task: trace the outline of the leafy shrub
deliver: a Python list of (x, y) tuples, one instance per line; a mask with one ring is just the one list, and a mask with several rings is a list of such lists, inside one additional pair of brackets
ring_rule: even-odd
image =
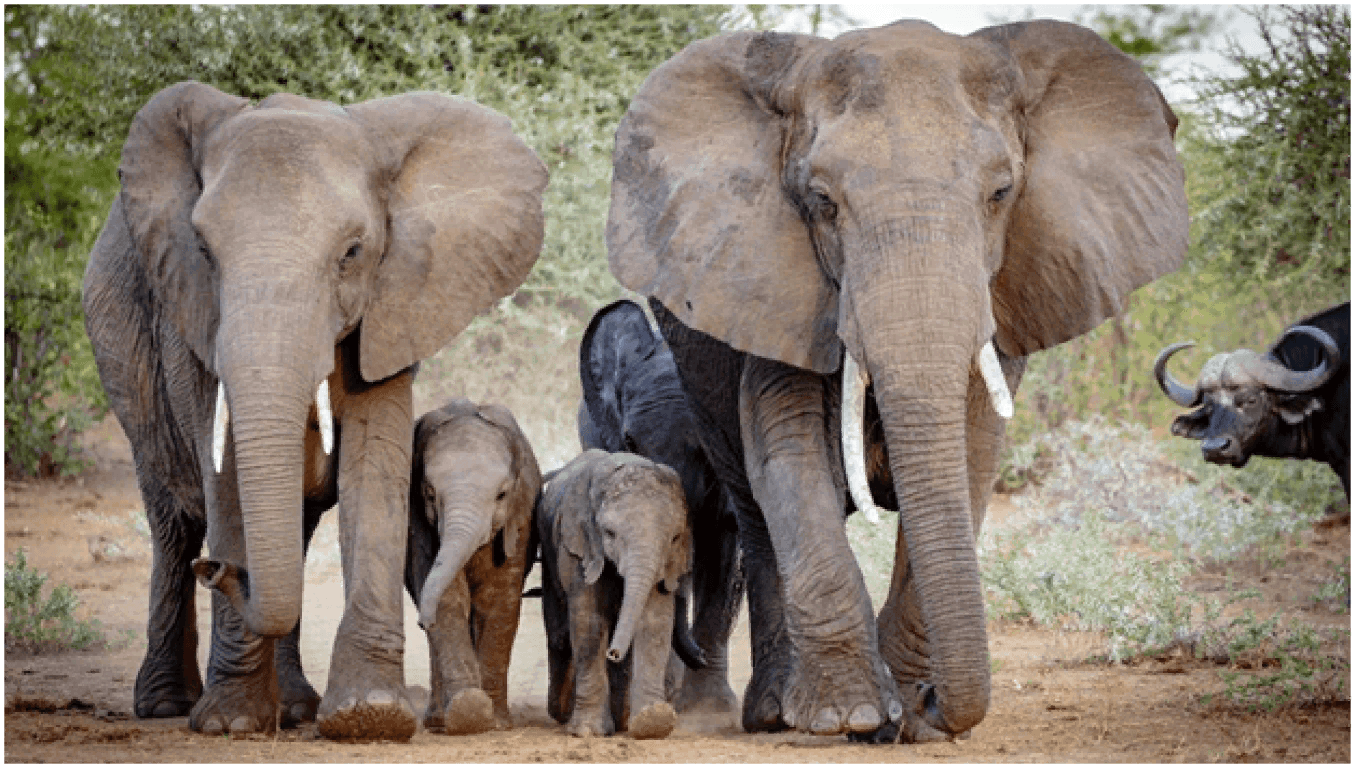
[[(1244, 615), (1210, 628), (1203, 632), (1195, 655), (1229, 665), (1220, 675), (1225, 684), (1223, 695), (1224, 701), (1251, 711), (1271, 711), (1279, 707), (1349, 700), (1349, 630), (1328, 630), (1323, 632), (1303, 622), (1283, 623), (1279, 614), (1262, 621), (1249, 610)], [(1205, 695), (1202, 700), (1210, 704), (1213, 696)]]
[(51, 589), (46, 599), (42, 599), (42, 590), (50, 577), (28, 566), (25, 550), (21, 548), (15, 554), (14, 559), (5, 563), (5, 650), (23, 650), (38, 653), (68, 649), (81, 650), (104, 640), (98, 620), (88, 622), (74, 618), (79, 602), (73, 590), (67, 584), (59, 584)]

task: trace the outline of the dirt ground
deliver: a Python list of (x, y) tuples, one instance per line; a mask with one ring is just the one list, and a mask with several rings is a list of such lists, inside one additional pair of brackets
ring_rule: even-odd
[[(4, 759), (9, 762), (441, 762), (628, 762), (1343, 762), (1352, 759), (1349, 703), (1257, 714), (1199, 702), (1201, 694), (1222, 690), (1218, 665), (1177, 656), (1122, 666), (1079, 661), (1094, 649), (1087, 637), (998, 622), (989, 625), (994, 671), (990, 712), (968, 740), (929, 745), (853, 746), (840, 737), (743, 734), (734, 717), (684, 716), (669, 739), (639, 742), (626, 737), (574, 740), (545, 713), (545, 648), (539, 601), (527, 600), (510, 672), (514, 729), (463, 738), (419, 731), (409, 743), (348, 744), (320, 740), (313, 725), (271, 736), (209, 737), (189, 732), (185, 718), (140, 721), (131, 715), (133, 682), (144, 650), (150, 546), (133, 525), (141, 506), (126, 442), (112, 418), (86, 436), (97, 467), (78, 479), (5, 483), (5, 550), (7, 559), (22, 546), (32, 566), (75, 588), (82, 602), (81, 616), (99, 619), (112, 645), (110, 649), (37, 656), (5, 655)], [(1229, 573), (1206, 574), (1191, 585), (1202, 591), (1218, 590), (1226, 579), (1262, 588), (1265, 602), (1251, 606), (1260, 617), (1282, 610), (1318, 626), (1350, 628), (1349, 614), (1332, 614), (1307, 598), (1350, 552), (1349, 518), (1304, 534), (1303, 543), (1281, 566), (1250, 574), (1244, 562)], [(329, 651), (342, 607), (342, 587), (332, 516), (321, 526), (307, 571), (302, 658), (316, 690), (325, 690)], [(408, 604), (406, 680), (420, 709), (428, 687), (428, 649)], [(740, 692), (749, 675), (746, 616), (736, 630), (732, 684)], [(199, 590), (199, 627), (204, 639), (209, 631), (206, 592)], [(999, 496), (989, 516), (998, 526), (1010, 503)]]

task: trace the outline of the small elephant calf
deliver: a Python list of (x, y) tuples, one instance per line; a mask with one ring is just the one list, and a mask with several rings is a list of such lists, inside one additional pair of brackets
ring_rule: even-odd
[(536, 510), (536, 528), (541, 544), (543, 614), (547, 631), (549, 674), (548, 711), (575, 736), (606, 735), (625, 729), (636, 739), (667, 737), (676, 724), (676, 712), (664, 698), (664, 674), (673, 634), (685, 634), (686, 616), (677, 617), (679, 632), (675, 633), (675, 594), (691, 567), (691, 546), (682, 486), (674, 470), (638, 456), (594, 449), (586, 451), (549, 478)]
[(494, 727), (511, 728), (507, 696), (507, 670), (519, 620), (522, 588), (532, 541), (532, 514), (542, 483), (539, 467), (529, 444), (510, 412), (497, 404), (479, 406), (460, 398), (422, 416), (416, 427), (410, 490), (410, 516), (405, 585), (419, 608), (419, 622), (428, 635), (432, 687), (423, 725), (452, 734), (479, 733)]

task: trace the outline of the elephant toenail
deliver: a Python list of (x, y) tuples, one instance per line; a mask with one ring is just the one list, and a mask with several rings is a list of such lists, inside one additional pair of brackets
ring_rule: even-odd
[(156, 718), (173, 717), (179, 715), (179, 706), (173, 702), (167, 701), (161, 701), (154, 709), (151, 716)]
[(836, 708), (830, 707), (826, 707), (819, 711), (810, 725), (810, 732), (819, 735), (835, 734), (841, 731), (841, 721)]
[(854, 732), (867, 732), (876, 730), (881, 724), (878, 710), (872, 704), (861, 704), (853, 709), (848, 719), (848, 730)]
[(251, 733), (258, 730), (254, 717), (241, 715), (233, 719), (230, 724), (230, 732), (238, 734)]
[(890, 702), (888, 709), (889, 718), (891, 722), (898, 722), (901, 718), (903, 714), (903, 705), (899, 700), (895, 699)]
[(374, 691), (368, 695), (366, 700), (369, 705), (382, 707), (391, 705), (396, 702), (396, 697), (391, 692), (385, 691)]
[(203, 723), (202, 732), (208, 735), (218, 735), (222, 733), (224, 729), (220, 720), (215, 717), (210, 717)]

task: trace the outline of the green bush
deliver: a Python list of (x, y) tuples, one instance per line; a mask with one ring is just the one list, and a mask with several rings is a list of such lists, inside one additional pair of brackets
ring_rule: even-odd
[(49, 576), (28, 566), (25, 549), (20, 548), (12, 560), (5, 563), (5, 651), (22, 650), (37, 653), (65, 650), (81, 650), (104, 640), (99, 622), (78, 620), (74, 614), (80, 602), (67, 584), (57, 584), (44, 599), (41, 594)]

